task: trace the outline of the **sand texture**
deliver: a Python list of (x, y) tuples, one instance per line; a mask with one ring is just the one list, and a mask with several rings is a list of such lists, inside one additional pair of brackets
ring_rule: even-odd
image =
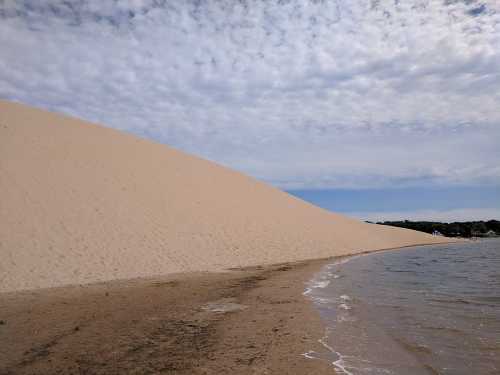
[(68, 117), (9, 102), (1, 101), (0, 110), (0, 291), (10, 291), (195, 271), (216, 271), (228, 268), (323, 258), (371, 250), (448, 241), (419, 232), (365, 223), (323, 210), (263, 183), (234, 171), (165, 146), (121, 132)]
[(311, 350), (321, 354), (325, 349), (317, 340), (325, 334), (319, 314), (303, 295), (304, 282), (320, 269), (322, 263), (313, 261), (302, 263), (220, 273), (195, 273), (171, 275), (156, 279), (141, 279), (112, 282), (0, 294), (0, 340), (0, 374), (145, 374), (210, 375), (228, 374), (271, 375), (299, 374), (334, 375), (333, 367), (328, 361), (310, 360), (301, 355)]

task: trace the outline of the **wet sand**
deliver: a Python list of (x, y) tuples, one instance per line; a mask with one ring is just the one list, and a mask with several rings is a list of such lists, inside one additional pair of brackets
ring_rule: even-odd
[(322, 350), (317, 340), (325, 333), (319, 315), (309, 300), (303, 295), (305, 282), (325, 264), (324, 260), (245, 269), (222, 273), (197, 273), (172, 275), (162, 278), (116, 281), (89, 285), (0, 294), (0, 374), (319, 374), (334, 374), (334, 369), (326, 362), (308, 359), (301, 355), (310, 350)]

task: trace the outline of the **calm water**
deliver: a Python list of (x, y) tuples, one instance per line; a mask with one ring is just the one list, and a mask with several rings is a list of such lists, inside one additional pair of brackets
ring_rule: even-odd
[(331, 361), (340, 373), (357, 374), (500, 374), (500, 240), (492, 239), (459, 244), (419, 247), (355, 257), (348, 260), (329, 265), (311, 281), (306, 293), (315, 301), (328, 327), (324, 338), (320, 340), (325, 348), (323, 353), (309, 352), (305, 356)]

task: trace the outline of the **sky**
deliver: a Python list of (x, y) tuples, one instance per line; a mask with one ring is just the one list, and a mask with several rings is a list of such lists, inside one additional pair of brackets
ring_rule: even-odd
[(64, 0), (0, 0), (0, 97), (68, 114), (139, 135), (212, 160), (250, 175), (328, 209), (371, 220), (403, 218), (453, 220), (500, 218), (500, 2), (493, 0), (361, 0), (303, 1), (169, 0)]

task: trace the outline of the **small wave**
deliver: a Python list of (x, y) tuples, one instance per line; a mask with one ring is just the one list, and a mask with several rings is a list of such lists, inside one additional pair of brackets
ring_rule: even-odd
[(312, 297), (312, 300), (317, 303), (320, 304), (329, 304), (333, 302), (332, 300), (327, 298), (321, 297)]
[(473, 305), (483, 305), (480, 303), (478, 303), (474, 301), (463, 299), (458, 298), (454, 299), (434, 298), (428, 298), (427, 301), (432, 302), (434, 302), (446, 304), (454, 304)]
[(301, 355), (305, 357), (305, 358), (312, 359), (318, 359), (315, 355), (314, 357), (315, 352), (313, 351), (309, 351)]
[(336, 320), (338, 323), (349, 322), (353, 322), (357, 321), (357, 319), (347, 314), (338, 314)]
[(417, 353), (432, 354), (432, 351), (428, 346), (408, 341), (401, 338), (395, 338), (395, 340), (401, 344), (408, 352), (413, 353)]
[(426, 330), (435, 331), (439, 331), (448, 332), (455, 335), (466, 335), (466, 332), (457, 328), (451, 327), (441, 326), (425, 325), (421, 325), (420, 328)]
[(476, 298), (482, 300), (480, 301), (489, 302), (500, 302), (500, 296), (479, 296)]
[[(500, 260), (498, 243), (482, 248), (476, 244), (458, 244), (455, 253), (445, 249), (441, 251), (413, 250), (406, 252), (375, 254), (359, 262), (354, 261), (346, 266), (338, 266), (350, 260), (345, 258), (323, 269), (307, 286), (311, 287), (329, 279), (330, 285), (325, 289), (314, 289), (309, 296), (316, 304), (329, 326), (331, 336), (323, 340), (331, 354), (319, 349), (317, 353), (307, 353), (311, 357), (318, 357), (329, 362), (338, 374), (382, 374), (386, 372), (405, 374), (399, 370), (411, 369), (413, 373), (446, 373), (455, 368), (463, 369), (477, 367), (476, 373), (491, 373), (492, 366), (500, 367), (498, 360), (499, 346), (496, 334), (499, 327), (500, 296), (496, 287), (500, 285)], [(468, 259), (468, 267), (461, 264), (460, 257)], [(407, 254), (411, 255), (418, 251), (419, 256), (408, 258)], [(486, 358), (493, 363), (486, 365), (482, 361)], [(392, 358), (391, 353), (399, 354)]]
[(329, 345), (326, 342), (327, 339), (329, 335), (329, 330), (327, 329), (324, 337), (317, 341), (332, 353), (337, 356), (336, 360), (332, 362), (336, 369), (347, 375), (354, 375), (354, 374), (347, 370), (345, 360), (344, 361), (345, 356), (335, 350)]
[(303, 293), (303, 295), (308, 295), (312, 292), (312, 288), (306, 288), (306, 289)]
[(339, 355), (339, 359), (333, 362), (333, 364), (334, 366), (345, 374), (348, 375), (352, 375), (354, 374), (347, 370), (344, 358), (340, 353), (336, 352), (335, 353)]
[[(348, 375), (355, 375), (347, 369), (347, 365), (345, 361), (346, 356), (342, 355), (342, 354), (335, 350), (326, 342), (328, 338), (330, 333), (328, 328), (327, 328), (323, 337), (317, 341), (329, 352), (333, 354), (335, 358), (334, 360), (330, 362), (338, 373)], [(311, 350), (301, 355), (306, 358), (314, 360), (321, 360), (322, 358), (315, 351)]]
[(343, 257), (325, 266), (324, 270), (319, 272), (319, 274), (307, 283), (307, 287), (303, 293), (303, 295), (309, 295), (314, 289), (319, 288), (319, 289), (326, 288), (330, 283), (332, 279), (337, 279), (341, 277), (341, 276), (330, 271), (333, 268), (339, 265), (344, 264), (353, 259), (354, 259), (359, 257), (363, 255), (355, 255), (353, 256)]
[(315, 280), (313, 279), (307, 284), (308, 286), (303, 293), (303, 295), (307, 295), (306, 296), (312, 293), (314, 289), (322, 289), (327, 287), (330, 283), (330, 281), (328, 280)]
[(341, 303), (339, 306), (339, 308), (346, 310), (351, 310), (351, 308), (348, 304), (344, 303)]
[(313, 288), (323, 288), (327, 287), (330, 283), (330, 281), (329, 280), (325, 280), (323, 281), (319, 281), (314, 284), (316, 285), (313, 285)]

